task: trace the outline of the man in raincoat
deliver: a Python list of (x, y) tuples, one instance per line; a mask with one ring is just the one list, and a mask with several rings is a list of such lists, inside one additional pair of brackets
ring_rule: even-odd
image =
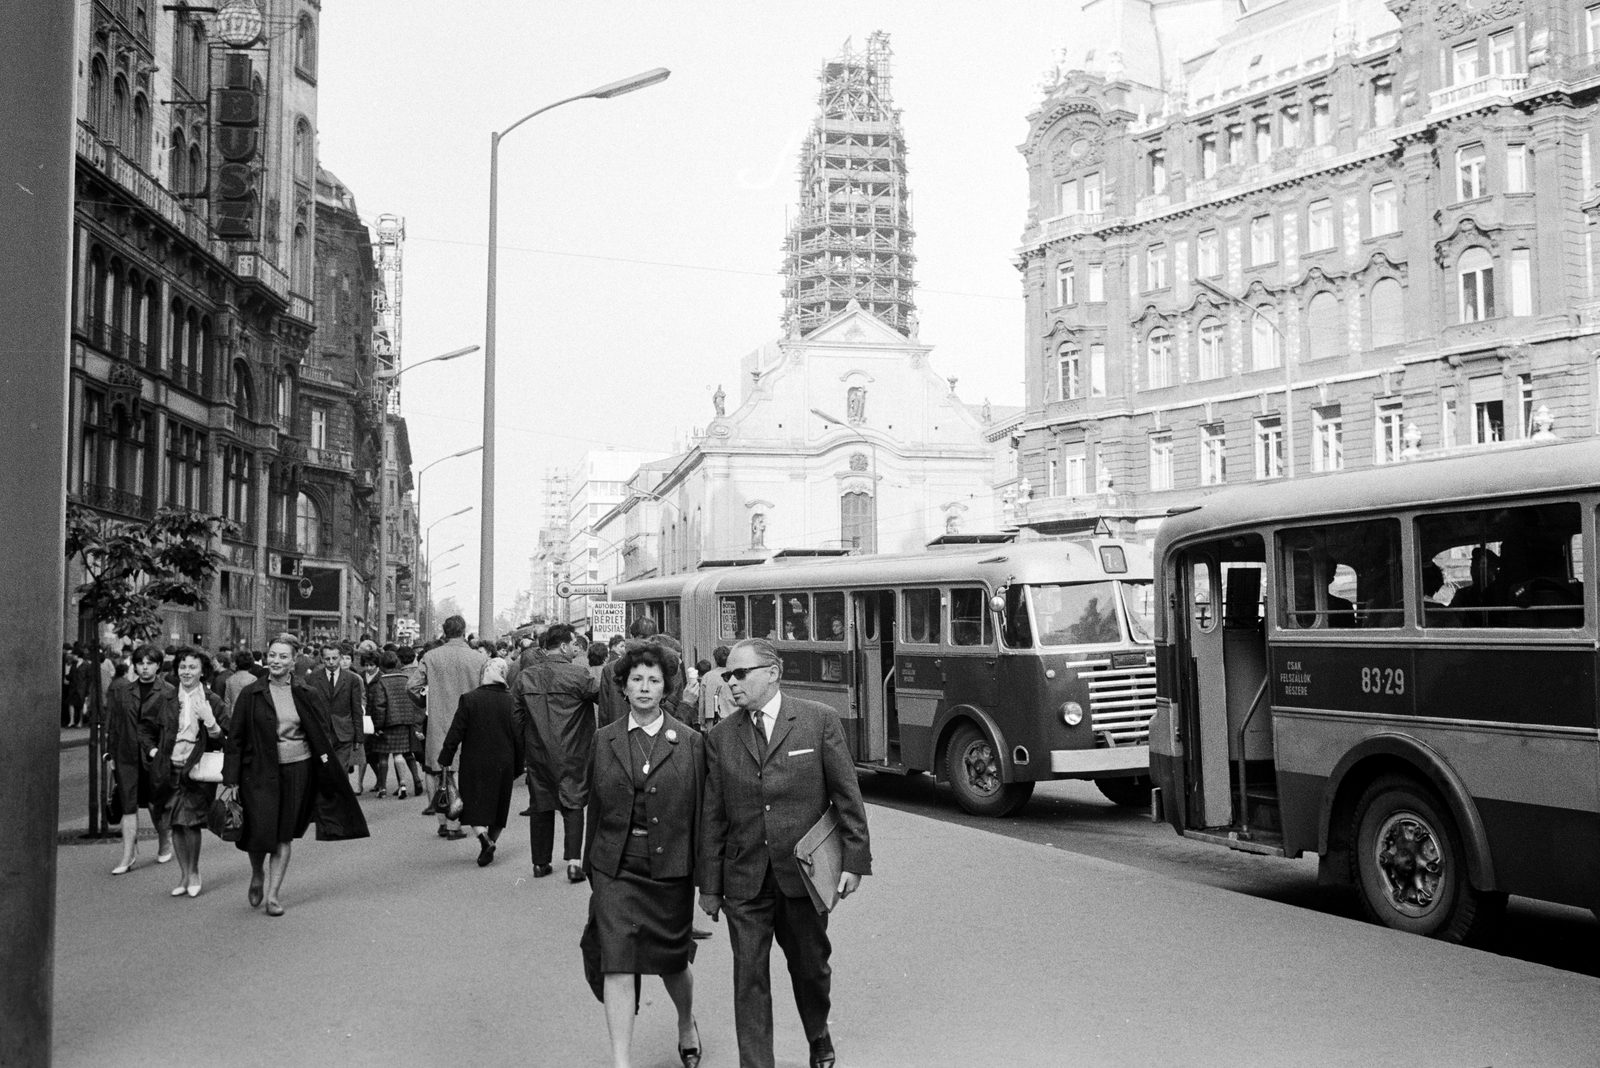
[(513, 688), (517, 724), (523, 733), (531, 798), (530, 838), (534, 877), (552, 874), (555, 814), (560, 811), (564, 832), (563, 854), (570, 882), (582, 882), (583, 811), (588, 800), (588, 771), (596, 726), (594, 704), (600, 690), (588, 668), (585, 645), (568, 623), (553, 624), (543, 635), (541, 647), (518, 676)]

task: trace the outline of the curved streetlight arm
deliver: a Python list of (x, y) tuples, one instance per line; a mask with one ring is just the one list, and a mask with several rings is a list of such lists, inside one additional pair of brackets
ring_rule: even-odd
[(502, 139), (519, 126), (537, 116), (562, 105), (584, 99), (607, 99), (650, 86), (666, 80), (670, 75), (668, 68), (655, 68), (648, 71), (597, 88), (583, 93), (574, 95), (544, 106), (523, 117), (493, 136), (495, 140)]
[(430, 555), (429, 560), (430, 567), (434, 560), (439, 559), (452, 552), (461, 549), (465, 547), (465, 543), (458, 543), (458, 544), (444, 550), (437, 554)]
[(436, 520), (426, 528), (429, 533), (434, 526), (444, 521), (466, 513), (472, 510), (474, 506), (469, 506), (466, 507)]
[(416, 474), (418, 479), (433, 466), (451, 459), (457, 458), (481, 451), (483, 446), (479, 444), (442, 457), (423, 466)]
[(478, 351), (481, 346), (474, 344), (414, 363), (401, 368), (379, 370), (374, 376), (381, 382), (392, 382), (405, 373), (430, 363), (454, 359)]

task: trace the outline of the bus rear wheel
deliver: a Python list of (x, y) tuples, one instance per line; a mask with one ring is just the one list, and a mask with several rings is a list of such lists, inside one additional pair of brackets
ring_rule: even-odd
[(969, 723), (957, 728), (946, 751), (946, 775), (961, 807), (975, 816), (1001, 817), (1011, 814), (1024, 805), (1031, 796), (1034, 786), (1032, 782), (1003, 783), (1000, 756), (983, 731)]
[(1105, 778), (1095, 780), (1096, 786), (1105, 797), (1119, 807), (1135, 809), (1148, 809), (1153, 784), (1148, 776)]
[(1505, 910), (1505, 894), (1475, 890), (1467, 879), (1465, 847), (1451, 814), (1432, 790), (1413, 779), (1396, 775), (1382, 776), (1369, 785), (1357, 803), (1354, 820), (1354, 873), (1364, 912), (1373, 921), (1400, 931), (1457, 943), (1479, 941), (1489, 933)]

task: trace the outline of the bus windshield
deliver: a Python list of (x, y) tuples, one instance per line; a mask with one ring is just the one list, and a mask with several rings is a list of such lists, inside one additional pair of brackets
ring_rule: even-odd
[(1154, 643), (1155, 598), (1153, 581), (1141, 581), (1119, 581), (1118, 585), (1121, 595), (1125, 614), (1133, 640), (1139, 643)]
[(1150, 618), (1153, 607), (1148, 590), (1149, 582), (1124, 584), (1111, 581), (1073, 584), (1029, 586), (1038, 642), (1042, 646), (1070, 646), (1116, 644), (1126, 640), (1117, 609), (1117, 586), (1124, 585), (1147, 588), (1129, 590), (1123, 595), (1125, 608), (1137, 640), (1149, 642)]

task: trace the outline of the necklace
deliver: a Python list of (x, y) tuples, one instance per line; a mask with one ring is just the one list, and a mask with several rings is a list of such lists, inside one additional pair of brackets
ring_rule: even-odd
[[(635, 751), (642, 760), (642, 773), (647, 777), (651, 767), (650, 757), (653, 753), (655, 739), (647, 734), (645, 738), (649, 739), (646, 749), (640, 750), (635, 747), (632, 730), (629, 734), (631, 750)], [(644, 733), (641, 727), (640, 733)]]

